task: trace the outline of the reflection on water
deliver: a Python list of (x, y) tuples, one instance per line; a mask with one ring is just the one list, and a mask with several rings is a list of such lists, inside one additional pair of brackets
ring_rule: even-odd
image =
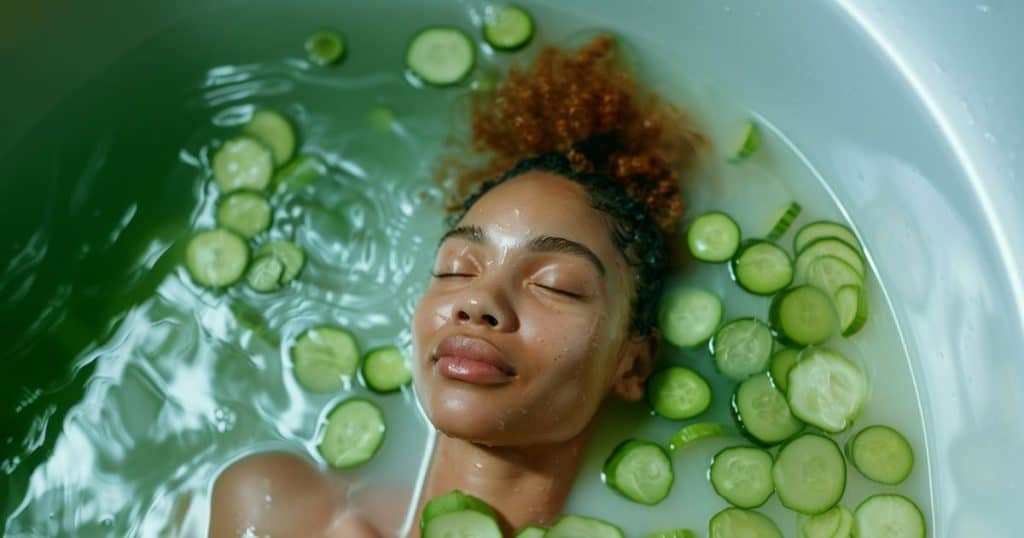
[[(370, 129), (366, 117), (381, 100), (413, 101), (402, 94), (412, 91), (398, 74), (343, 78), (296, 62), (212, 68), (183, 106), (209, 109), (207, 125), (197, 125), (167, 178), (183, 190), (195, 193), (189, 229), (213, 227), (217, 191), (211, 180), (211, 151), (262, 104), (278, 107), (295, 122), (302, 141), (301, 151), (319, 155), (328, 165), (328, 175), (301, 190), (274, 195), (274, 225), (259, 241), (288, 237), (307, 252), (307, 264), (300, 279), (278, 293), (258, 294), (242, 284), (218, 294), (195, 285), (178, 261), (188, 231), (176, 233), (173, 243), (154, 236), (135, 261), (151, 268), (154, 258), (176, 258), (152, 295), (130, 309), (110, 339), (77, 359), (77, 368), (93, 365), (83, 396), (58, 425), (48, 422), (54, 411), (37, 418), (38, 428), (62, 428), (51, 454), (31, 475), (27, 493), (8, 521), (9, 534), (53, 536), (74, 530), (75, 536), (172, 533), (177, 524), (197, 533), (205, 526), (207, 488), (220, 467), (241, 453), (273, 447), (315, 453), (315, 438), (322, 415), (338, 397), (311, 395), (300, 388), (291, 375), (288, 351), (297, 334), (315, 324), (333, 324), (351, 329), (363, 349), (393, 343), (410, 350), (409, 317), (426, 279), (440, 225), (440, 192), (430, 181), (433, 161), (441, 146), (437, 117), (407, 113), (389, 120), (394, 129)], [(412, 491), (429, 435), (409, 392), (389, 396), (370, 396), (382, 406), (390, 428), (387, 442), (374, 462), (347, 475), (358, 488), (365, 477)], [(3, 279), (4, 291), (13, 296), (32, 282), (27, 274), (47, 248), (43, 229), (9, 263)], [(136, 212), (132, 205), (108, 237), (114, 243)], [(101, 146), (94, 157), (98, 162), (120, 156), (106, 154)], [(443, 104), (449, 94), (426, 96)], [(336, 106), (338, 95), (345, 95), (345, 106)]]

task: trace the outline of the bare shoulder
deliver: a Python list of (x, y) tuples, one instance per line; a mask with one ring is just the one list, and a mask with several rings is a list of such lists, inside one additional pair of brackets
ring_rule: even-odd
[(216, 479), (212, 492), (209, 534), (211, 538), (233, 538), (244, 535), (345, 537), (352, 538), (379, 538), (380, 534), (364, 518), (346, 512), (345, 492), (340, 488), (336, 479), (330, 479), (310, 462), (298, 455), (281, 452), (272, 452), (243, 457), (230, 465)]

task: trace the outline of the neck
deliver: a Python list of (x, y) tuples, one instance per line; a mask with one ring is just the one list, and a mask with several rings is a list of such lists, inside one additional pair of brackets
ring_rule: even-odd
[(491, 505), (498, 514), (504, 532), (510, 533), (528, 525), (551, 525), (560, 513), (571, 488), (593, 427), (588, 426), (579, 434), (567, 441), (553, 444), (507, 447), (490, 447), (455, 438), (439, 433), (418, 514), (427, 500), (456, 489), (479, 498)]

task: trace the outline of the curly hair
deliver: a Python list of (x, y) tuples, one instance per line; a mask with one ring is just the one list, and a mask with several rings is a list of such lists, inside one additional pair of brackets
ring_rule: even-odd
[(455, 169), (457, 182), (448, 223), (455, 225), (475, 202), (495, 185), (534, 169), (552, 172), (582, 184), (589, 195), (593, 206), (612, 218), (612, 241), (635, 271), (635, 286), (631, 331), (646, 335), (656, 324), (658, 299), (665, 277), (669, 258), (666, 238), (674, 235), (684, 208), (679, 179), (696, 166), (706, 139), (689, 125), (685, 113), (651, 93), (643, 92), (631, 74), (618, 66), (615, 40), (602, 34), (573, 54), (552, 46), (543, 49), (529, 68), (512, 67), (507, 76), (492, 92), (477, 94), (472, 103), (471, 153), (486, 157), (470, 166), (466, 156), (453, 156), (443, 163), (442, 174)]

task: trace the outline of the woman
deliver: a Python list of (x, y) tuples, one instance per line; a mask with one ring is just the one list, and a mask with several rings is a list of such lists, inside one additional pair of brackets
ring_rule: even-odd
[[(428, 418), (440, 433), (420, 503), (458, 488), (493, 505), (507, 533), (529, 525), (548, 525), (557, 518), (569, 492), (601, 404), (608, 397), (639, 400), (657, 351), (656, 304), (668, 264), (667, 236), (672, 235), (682, 210), (678, 175), (694, 166), (702, 141), (676, 109), (640, 92), (630, 75), (616, 69), (613, 40), (601, 36), (573, 55), (547, 47), (526, 72), (515, 68), (493, 94), (482, 96), (474, 105), (472, 143), (490, 159), (480, 167), (460, 167), (460, 189), (478, 186), (450, 219), (452, 226), (439, 243), (432, 279), (413, 316), (415, 388)], [(252, 535), (373, 537), (397, 525), (385, 515), (351, 510), (342, 499), (343, 491), (301, 457), (285, 454), (262, 454), (238, 460), (220, 475), (213, 489), (211, 537)]]

